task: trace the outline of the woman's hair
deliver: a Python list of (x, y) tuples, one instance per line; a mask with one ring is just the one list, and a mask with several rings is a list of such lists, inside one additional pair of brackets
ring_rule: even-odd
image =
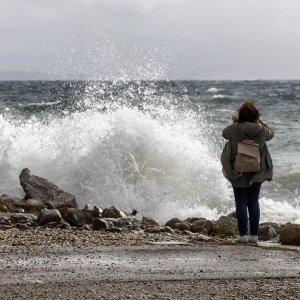
[(250, 102), (245, 102), (240, 108), (238, 112), (239, 114), (239, 123), (245, 122), (249, 122), (254, 123), (259, 119), (260, 114), (254, 103)]

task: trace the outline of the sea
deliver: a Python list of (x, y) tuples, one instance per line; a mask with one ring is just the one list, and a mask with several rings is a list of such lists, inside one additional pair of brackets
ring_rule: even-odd
[(214, 220), (235, 210), (232, 188), (222, 174), (220, 156), (225, 141), (222, 137), (222, 129), (231, 123), (231, 117), (245, 101), (255, 102), (261, 113), (262, 120), (275, 129), (275, 136), (268, 144), (274, 163), (274, 180), (263, 184), (260, 198), (261, 222), (300, 223), (300, 81), (148, 81), (116, 80), (112, 81), (0, 81), (0, 193), (20, 197), (25, 196), (18, 179), (23, 168), (29, 168), (33, 174), (46, 178), (65, 190), (75, 195), (80, 207), (88, 203), (102, 208), (114, 206), (126, 211), (137, 210), (139, 216), (149, 216), (163, 222), (173, 217), (184, 219), (188, 217), (201, 217)]

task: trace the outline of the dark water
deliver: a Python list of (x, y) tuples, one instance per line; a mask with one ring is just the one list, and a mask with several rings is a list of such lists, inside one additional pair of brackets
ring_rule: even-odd
[(162, 220), (175, 215), (180, 217), (199, 215), (209, 218), (214, 218), (233, 209), (231, 189), (221, 173), (219, 158), (224, 141), (221, 136), (222, 129), (231, 122), (231, 116), (244, 101), (254, 101), (261, 111), (263, 121), (275, 128), (276, 136), (269, 144), (275, 167), (275, 177), (273, 182), (264, 184), (261, 202), (263, 219), (278, 221), (300, 221), (299, 193), (300, 179), (300, 81), (158, 81), (52, 82), (11, 82), (0, 82), (0, 148), (1, 160), (0, 187), (2, 193), (22, 194), (17, 179), (22, 167), (28, 167), (36, 174), (45, 176), (76, 195), (80, 203), (90, 202), (102, 206), (114, 204), (124, 209), (136, 208)]

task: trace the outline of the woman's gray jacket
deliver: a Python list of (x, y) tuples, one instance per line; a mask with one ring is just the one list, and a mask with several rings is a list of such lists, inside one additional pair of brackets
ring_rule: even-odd
[[(272, 181), (273, 167), (272, 161), (266, 142), (272, 139), (274, 135), (274, 130), (261, 122), (253, 123), (245, 122), (243, 123), (234, 123), (228, 126), (224, 129), (222, 134), (225, 139), (230, 140), (225, 145), (221, 157), (221, 161), (223, 168), (223, 174), (231, 183), (233, 187), (249, 187), (254, 182)], [(243, 140), (252, 140), (259, 144), (261, 163), (261, 170), (256, 173), (245, 173), (241, 174), (234, 170), (233, 166), (235, 158), (237, 154), (237, 143)]]

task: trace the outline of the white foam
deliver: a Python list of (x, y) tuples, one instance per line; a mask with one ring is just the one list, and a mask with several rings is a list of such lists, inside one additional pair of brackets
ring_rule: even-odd
[(217, 93), (218, 91), (218, 89), (214, 87), (209, 88), (206, 92), (207, 93)]
[(291, 222), (300, 224), (300, 208), (299, 203), (300, 203), (299, 199), (295, 199), (294, 204), (290, 203), (286, 201), (279, 202), (265, 197), (260, 198), (261, 216), (261, 222), (265, 222), (267, 221), (281, 223)]

